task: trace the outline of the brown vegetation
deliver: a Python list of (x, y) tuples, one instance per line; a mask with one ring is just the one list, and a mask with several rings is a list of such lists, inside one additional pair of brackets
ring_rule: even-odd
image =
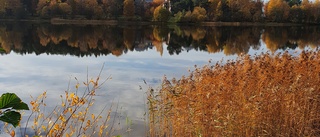
[(252, 57), (248, 55), (243, 56), (234, 61), (220, 62), (213, 66), (209, 65), (200, 68), (196, 68), (189, 76), (176, 80), (169, 81), (165, 78), (158, 93), (150, 89), (149, 104), (150, 132), (151, 136), (200, 136), (204, 137), (211, 136), (320, 136), (320, 65), (320, 52), (318, 51), (304, 51), (297, 56), (293, 56), (286, 52), (282, 54), (274, 55), (268, 53)]
[[(94, 114), (95, 100), (96, 92), (109, 78), (105, 79), (104, 81), (100, 82), (100, 75), (95, 79), (89, 79), (81, 85), (78, 79), (75, 88), (71, 88), (65, 91), (65, 95), (60, 95), (61, 101), (61, 105), (57, 105), (52, 110), (51, 105), (47, 106), (47, 91), (35, 98), (31, 97), (32, 101), (30, 102), (31, 108), (31, 113), (26, 120), (26, 124), (20, 125), (20, 136), (26, 137), (31, 136), (61, 137), (82, 136), (82, 137), (91, 136), (101, 137), (114, 136), (115, 132), (119, 129), (115, 124), (111, 117), (112, 105), (108, 109), (107, 106), (102, 108), (100, 112)], [(5, 132), (12, 134), (10, 135), (13, 137), (15, 136), (15, 131), (12, 127), (7, 125)], [(85, 91), (80, 91), (82, 89)]]

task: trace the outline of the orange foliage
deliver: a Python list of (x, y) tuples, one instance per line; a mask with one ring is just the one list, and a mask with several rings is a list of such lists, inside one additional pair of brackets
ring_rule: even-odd
[(153, 3), (157, 5), (160, 5), (164, 3), (166, 1), (164, 0), (153, 0)]
[(282, 0), (270, 0), (265, 6), (264, 8), (266, 17), (267, 18), (271, 21), (277, 22), (281, 22), (286, 21), (289, 15), (289, 12), (290, 8), (287, 2), (286, 2)]
[(320, 81), (320, 51), (304, 51), (298, 56), (291, 56), (288, 52), (276, 55), (264, 54), (252, 57), (248, 55), (243, 56), (234, 61), (220, 62), (213, 66), (205, 66), (201, 69), (197, 68), (188, 76), (180, 79), (171, 81), (164, 79), (159, 92), (155, 92), (152, 88), (148, 97), (149, 103), (150, 132), (151, 136), (200, 136), (204, 137), (213, 136), (320, 136), (320, 89), (319, 85)]

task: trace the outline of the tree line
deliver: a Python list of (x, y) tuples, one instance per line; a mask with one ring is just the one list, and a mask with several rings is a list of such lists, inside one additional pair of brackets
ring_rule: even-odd
[(270, 0), (266, 3), (260, 0), (154, 0), (151, 2), (147, 2), (144, 0), (0, 0), (0, 18), (19, 18), (17, 19), (36, 17), (47, 19), (53, 18), (78, 19), (125, 20), (145, 21), (176, 22), (200, 22), (204, 21), (241, 22), (282, 22), (305, 23), (320, 23), (320, 0), (316, 0), (312, 2), (308, 0)]

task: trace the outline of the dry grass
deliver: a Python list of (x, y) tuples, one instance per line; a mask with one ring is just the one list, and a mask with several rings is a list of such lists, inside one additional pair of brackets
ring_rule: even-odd
[[(108, 78), (99, 85), (100, 75), (95, 79), (91, 79), (83, 83), (86, 91), (82, 92), (78, 91), (81, 84), (78, 82), (75, 87), (75, 91), (65, 91), (65, 95), (60, 95), (61, 101), (61, 105), (55, 107), (49, 114), (46, 111), (47, 106), (45, 102), (47, 96), (45, 92), (41, 95), (36, 98), (32, 97), (32, 101), (30, 103), (32, 107), (32, 112), (29, 117), (25, 126), (26, 127), (30, 127), (28, 122), (32, 122), (31, 127), (33, 131), (33, 135), (40, 136), (54, 137), (58, 137), (83, 136), (81, 137), (90, 136), (95, 136), (99, 137), (112, 136), (114, 129), (112, 124), (110, 124), (110, 114), (112, 110), (112, 106), (108, 109), (104, 108), (99, 114), (92, 113), (92, 109), (94, 106), (96, 92), (100, 87)], [(21, 132), (21, 136), (28, 136), (26, 130)]]
[[(100, 72), (99, 76), (95, 79), (87, 79), (87, 81), (82, 84), (76, 79), (77, 83), (74, 88), (68, 88), (64, 95), (60, 95), (61, 100), (61, 104), (56, 106), (51, 110), (47, 103), (46, 104), (47, 93), (45, 92), (37, 97), (35, 98), (31, 97), (32, 101), (30, 102), (31, 108), (31, 113), (26, 121), (26, 124), (20, 125), (20, 132), (19, 136), (24, 137), (32, 136), (41, 137), (69, 137), (73, 136), (80, 137), (100, 137), (115, 136), (114, 134), (118, 130), (115, 124), (115, 118), (111, 118), (112, 107), (113, 105), (107, 108), (107, 104), (104, 108), (103, 107), (99, 113), (94, 112), (94, 105), (96, 93), (105, 82), (110, 79), (110, 77), (106, 79), (102, 82), (100, 82)], [(7, 125), (6, 130), (4, 130), (12, 136), (15, 136), (15, 129)], [(118, 107), (117, 105), (116, 112), (117, 112)]]
[(170, 81), (165, 78), (158, 93), (151, 89), (148, 99), (149, 101), (149, 114), (150, 136), (196, 136), (200, 137), (217, 136), (320, 136), (320, 51), (304, 51), (298, 56), (291, 56), (288, 52), (276, 55), (264, 54), (252, 57), (248, 55), (243, 56), (234, 61), (221, 62), (212, 66), (208, 65), (201, 68), (196, 68), (189, 76), (176, 80), (174, 79)]

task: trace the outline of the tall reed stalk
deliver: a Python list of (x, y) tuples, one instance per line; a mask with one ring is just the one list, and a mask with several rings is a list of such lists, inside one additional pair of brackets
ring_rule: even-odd
[(171, 136), (175, 137), (182, 136), (196, 136), (200, 137), (221, 136), (320, 136), (320, 53), (317, 49), (316, 51), (304, 51), (298, 56), (292, 56), (287, 52), (275, 55), (267, 53), (255, 56), (244, 55), (235, 60), (231, 60), (224, 62), (220, 62), (214, 65), (207, 65), (202, 68), (196, 67), (194, 71), (178, 80), (175, 79), (171, 80), (164, 79), (159, 91), (155, 93), (154, 89), (150, 89), (148, 100), (149, 106), (149, 114), (150, 136)]

